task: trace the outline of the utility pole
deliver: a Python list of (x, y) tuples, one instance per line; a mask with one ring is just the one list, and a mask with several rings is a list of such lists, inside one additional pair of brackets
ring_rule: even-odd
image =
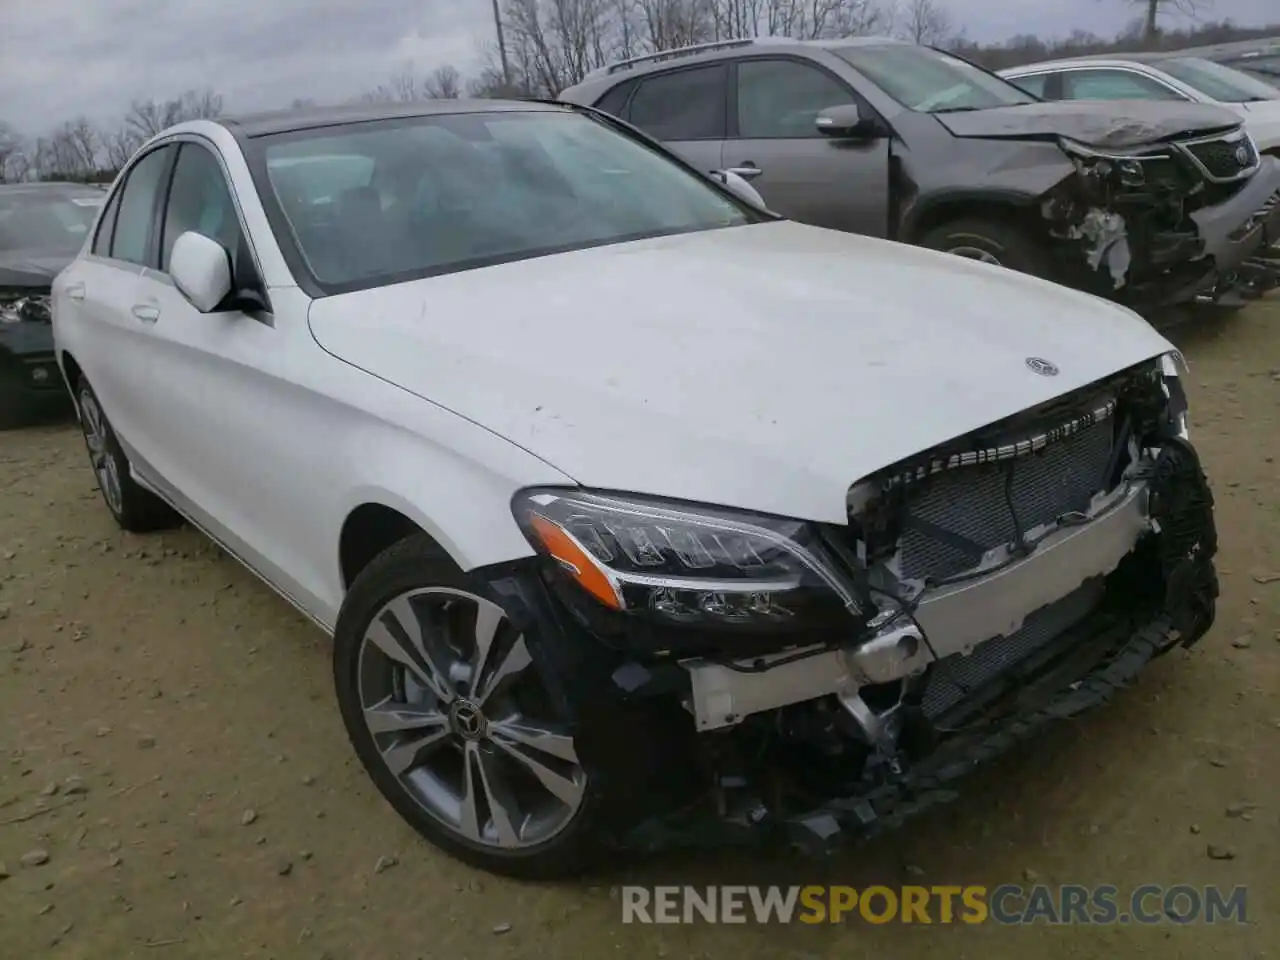
[(501, 17), (499, 0), (492, 0), (493, 13), (504, 86), (508, 89), (504, 90), (504, 95), (510, 95), (511, 81), (511, 74)]

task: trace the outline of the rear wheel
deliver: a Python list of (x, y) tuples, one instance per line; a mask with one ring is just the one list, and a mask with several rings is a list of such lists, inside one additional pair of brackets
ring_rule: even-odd
[(336, 695), (351, 743), (371, 779), (395, 810), (435, 846), (470, 864), (498, 874), (546, 880), (584, 872), (605, 849), (598, 794), (581, 758), (559, 685), (537, 652), (537, 640), (518, 631), (483, 583), (458, 570), (426, 536), (415, 536), (387, 549), (358, 576), (346, 599), (335, 630), (333, 662)]
[(1049, 260), (1040, 243), (1013, 224), (979, 218), (964, 218), (938, 226), (926, 232), (917, 242), (921, 246), (1042, 277), (1049, 278)]
[(137, 483), (130, 474), (128, 461), (94, 392), (86, 380), (82, 379), (76, 386), (77, 404), (82, 428), (92, 468), (104, 501), (121, 528), (131, 532), (147, 532), (175, 527), (181, 524), (181, 518), (163, 501)]

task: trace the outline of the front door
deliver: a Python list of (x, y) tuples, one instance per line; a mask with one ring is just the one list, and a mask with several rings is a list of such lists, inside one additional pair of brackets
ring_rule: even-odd
[(829, 138), (819, 132), (814, 121), (825, 108), (857, 102), (865, 114), (871, 110), (843, 81), (812, 62), (780, 57), (744, 58), (735, 62), (730, 95), (730, 129), (721, 154), (726, 167), (748, 177), (772, 211), (808, 224), (881, 237), (887, 235), (889, 219), (889, 141), (887, 137), (852, 140)]
[[(311, 344), (307, 328), (283, 329), (268, 311), (238, 309), (229, 304), (201, 314), (183, 295), (168, 272), (174, 243), (183, 232), (194, 231), (220, 243), (232, 258), (235, 289), (252, 289), (266, 300), (266, 291), (222, 165), (212, 148), (193, 140), (180, 143), (166, 206), (161, 216), (157, 260), (141, 274), (133, 310), (147, 318), (150, 340), (138, 374), (149, 396), (142, 434), (155, 442), (143, 452), (145, 477), (205, 529), (306, 608), (318, 610), (331, 557), (309, 546), (315, 518), (304, 515), (308, 498), (292, 495), (291, 481), (305, 483), (322, 451), (309, 451), (295, 442), (298, 434), (317, 435), (322, 431), (313, 421), (324, 414), (290, 375), (289, 360)], [(274, 291), (276, 297), (301, 296), (295, 289)]]

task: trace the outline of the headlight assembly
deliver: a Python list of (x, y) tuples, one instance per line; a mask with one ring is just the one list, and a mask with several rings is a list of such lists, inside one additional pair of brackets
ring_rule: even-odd
[(515, 518), (534, 548), (602, 606), (616, 613), (640, 616), (672, 624), (788, 631), (853, 626), (865, 607), (854, 583), (835, 566), (810, 523), (712, 507), (569, 489), (535, 489), (519, 492), (512, 502)]

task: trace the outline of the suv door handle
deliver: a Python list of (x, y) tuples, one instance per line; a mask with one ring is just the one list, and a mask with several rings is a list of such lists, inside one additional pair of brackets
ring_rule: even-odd
[(763, 170), (751, 161), (747, 161), (738, 166), (728, 168), (728, 172), (733, 173), (742, 178), (748, 180), (754, 179), (762, 174)]
[(86, 288), (83, 282), (73, 284), (67, 287), (65, 292), (69, 298), (78, 301), (84, 300), (86, 293)]
[(132, 311), (133, 315), (144, 322), (154, 323), (159, 319), (160, 311), (158, 307), (144, 304), (138, 304), (133, 306)]

